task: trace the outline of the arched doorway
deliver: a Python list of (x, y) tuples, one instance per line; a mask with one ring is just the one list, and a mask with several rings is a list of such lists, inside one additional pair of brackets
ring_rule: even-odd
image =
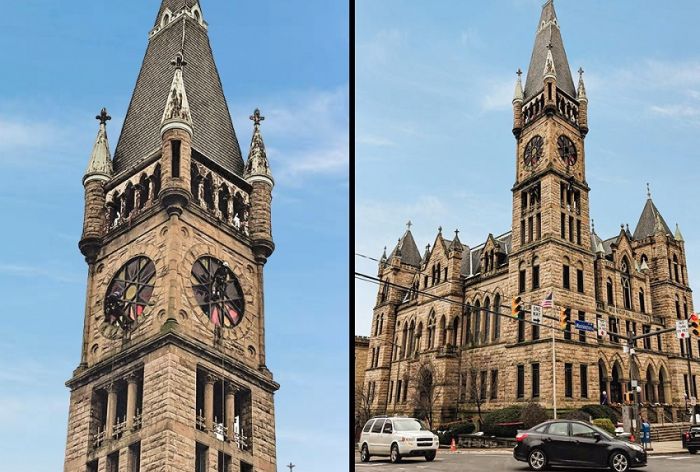
[(667, 375), (666, 376), (665, 368), (661, 365), (659, 372), (658, 398), (658, 402), (662, 404), (666, 404), (666, 390), (665, 392)]
[(610, 386), (610, 391), (609, 396), (611, 403), (622, 403), (622, 387), (621, 383), (622, 375), (620, 364), (616, 361), (613, 366), (612, 371)]
[(603, 360), (602, 359), (598, 361), (598, 369), (599, 391), (599, 396), (601, 403), (603, 400), (603, 392), (605, 391), (608, 398), (608, 403), (610, 398), (610, 392), (607, 392), (607, 382), (608, 374)]
[(645, 399), (648, 402), (655, 403), (657, 402), (655, 389), (653, 384), (655, 375), (654, 377), (653, 365), (648, 365), (646, 373), (646, 381), (644, 389)]

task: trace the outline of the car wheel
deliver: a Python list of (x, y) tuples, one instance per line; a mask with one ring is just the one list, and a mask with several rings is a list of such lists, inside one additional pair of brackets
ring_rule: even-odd
[(428, 451), (430, 452), (426, 452), (425, 457), (426, 461), (428, 461), (429, 462), (434, 460), (436, 456), (436, 451)]
[(688, 450), (690, 454), (696, 454), (698, 451), (698, 449), (694, 448), (689, 448)]
[(364, 462), (369, 462), (370, 458), (370, 456), (367, 445), (365, 444), (363, 444), (361, 451), (361, 461)]
[(393, 443), (391, 447), (390, 458), (390, 462), (393, 463), (399, 463), (401, 460), (401, 458), (397, 444)]
[(629, 469), (629, 460), (626, 454), (620, 451), (616, 451), (611, 455), (609, 464), (611, 469), (616, 472), (627, 472)]
[(528, 457), (528, 463), (531, 470), (540, 471), (544, 470), (546, 466), (547, 460), (545, 453), (539, 449), (533, 449), (530, 453)]

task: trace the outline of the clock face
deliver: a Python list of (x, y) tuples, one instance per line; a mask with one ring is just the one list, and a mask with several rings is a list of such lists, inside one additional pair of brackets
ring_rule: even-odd
[(558, 151), (560, 156), (563, 162), (569, 166), (573, 166), (577, 161), (577, 153), (576, 148), (573, 142), (566, 136), (562, 135), (557, 139)]
[(213, 257), (206, 256), (198, 259), (192, 269), (192, 286), (196, 302), (214, 325), (218, 327), (232, 328), (238, 325), (243, 319), (245, 306), (242, 289), (238, 280), (227, 264)]
[(537, 135), (532, 138), (528, 143), (525, 148), (524, 155), (524, 164), (528, 167), (533, 167), (537, 165), (542, 156), (543, 152), (543, 146), (544, 140), (541, 136)]
[(147, 257), (141, 256), (130, 260), (114, 276), (107, 289), (104, 301), (104, 317), (101, 329), (102, 333), (109, 338), (113, 338), (123, 332), (130, 330), (143, 314), (153, 293), (156, 268), (154, 262)]

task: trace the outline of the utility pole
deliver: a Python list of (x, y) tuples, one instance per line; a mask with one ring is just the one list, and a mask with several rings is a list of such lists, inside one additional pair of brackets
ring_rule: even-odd
[[(697, 405), (697, 398), (692, 396), (694, 383), (693, 380), (691, 365), (691, 337), (689, 336), (685, 339), (686, 343), (687, 371), (688, 369), (687, 378), (687, 399), (694, 398)], [(691, 400), (691, 421), (693, 425), (697, 425), (697, 420), (695, 411), (696, 407)]]
[(553, 401), (553, 418), (557, 420), (557, 395), (556, 372), (556, 358), (555, 335), (555, 331), (554, 327), (551, 328), (552, 342), (552, 381), (553, 389), (552, 393)]
[(634, 377), (634, 356), (635, 352), (633, 343), (634, 341), (635, 333), (631, 331), (627, 333), (627, 341), (629, 357), (629, 361), (630, 385), (632, 389), (633, 397), (633, 429), (636, 434), (635, 437), (636, 442), (640, 442), (641, 438), (640, 439), (641, 422), (639, 421), (638, 408), (639, 403), (638, 392), (639, 386), (634, 384), (638, 383)]

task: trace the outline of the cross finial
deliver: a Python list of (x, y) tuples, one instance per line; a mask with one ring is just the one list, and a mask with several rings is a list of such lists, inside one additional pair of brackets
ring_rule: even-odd
[(257, 127), (260, 125), (261, 121), (264, 121), (265, 117), (261, 115), (260, 111), (257, 107), (254, 111), (253, 115), (252, 115), (248, 118), (253, 121), (255, 126)]
[(459, 233), (459, 230), (457, 229), (455, 229), (455, 236), (457, 237)]
[(293, 468), (297, 466), (295, 465), (290, 461), (290, 465), (289, 463), (286, 467), (288, 467), (290, 470), (290, 472), (293, 472)]
[(583, 68), (581, 67), (579, 67), (578, 72), (581, 79), (582, 77), (582, 76), (584, 72)]
[(522, 71), (519, 67), (516, 72), (516, 73), (518, 76), (518, 78), (520, 78), (523, 72)]
[(101, 125), (106, 123), (109, 120), (111, 120), (111, 116), (108, 115), (106, 108), (102, 108), (100, 114), (96, 116), (96, 119), (99, 120)]
[(592, 232), (595, 233), (595, 226), (594, 221), (591, 217), (591, 220)]
[(646, 185), (647, 191), (647, 196), (650, 200), (651, 198), (650, 185), (647, 181)]
[(408, 230), (410, 231), (412, 225), (413, 225), (411, 221), (409, 220), (406, 225)]
[(442, 226), (439, 226), (438, 229), (438, 230), (441, 235), (442, 231)]
[(176, 70), (181, 70), (188, 64), (184, 59), (184, 53), (185, 52), (181, 51), (177, 54), (175, 59), (171, 61), (171, 65), (175, 67)]

